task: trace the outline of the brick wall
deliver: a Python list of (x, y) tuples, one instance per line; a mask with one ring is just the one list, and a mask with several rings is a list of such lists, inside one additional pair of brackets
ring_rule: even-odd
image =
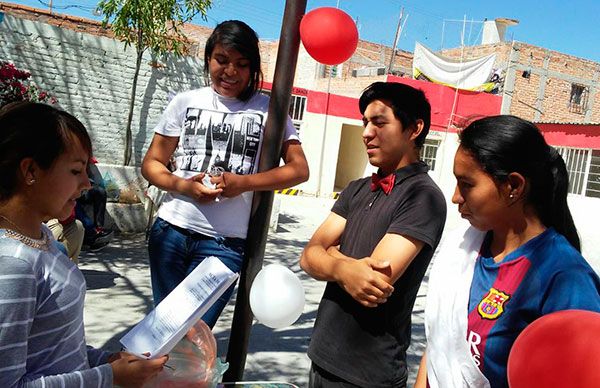
[(497, 67), (501, 67), (506, 61), (508, 57), (510, 48), (510, 44), (502, 43), (496, 43), (494, 44), (490, 44), (474, 46), (467, 46), (462, 49), (459, 47), (440, 51), (439, 54), (452, 58), (461, 58), (461, 54), (466, 60), (476, 59), (491, 54), (497, 54), (496, 61)]
[[(600, 64), (595, 62), (523, 43), (519, 43), (516, 47), (519, 51), (519, 61), (515, 64), (516, 78), (515, 92), (528, 97), (534, 96), (541, 103), (537, 106), (538, 111), (514, 101), (511, 107), (511, 113), (523, 116), (533, 116), (534, 121), (549, 122), (597, 122), (600, 117), (600, 100), (598, 74), (600, 70)], [(572, 84), (580, 85), (586, 89), (586, 96), (582, 107), (570, 106)], [(522, 75), (524, 70), (530, 70), (531, 78), (524, 83)]]
[[(519, 42), (503, 42), (495, 44), (467, 47), (463, 50), (465, 59), (475, 58), (493, 53), (497, 53), (496, 66), (514, 73), (514, 84), (507, 88), (512, 91), (509, 113), (534, 121), (545, 122), (576, 122), (581, 123), (600, 122), (600, 63), (591, 61), (543, 48)], [(569, 103), (573, 83), (585, 87), (588, 95), (583, 109), (573, 109)], [(442, 54), (451, 57), (458, 58), (462, 55), (460, 47), (448, 50), (443, 50)], [(530, 72), (530, 78), (522, 77), (525, 70)], [(513, 50), (513, 61), (506, 63)]]
[[(28, 13), (28, 20), (0, 4), (0, 11), (6, 12), (0, 24), (0, 58), (14, 63), (17, 67), (30, 71), (33, 79), (40, 87), (51, 92), (58, 98), (60, 106), (80, 119), (87, 127), (92, 137), (95, 155), (103, 163), (119, 164), (123, 162), (124, 135), (135, 62), (135, 51), (110, 37), (107, 33), (93, 35), (79, 31), (98, 30), (98, 23), (76, 18)], [(153, 129), (167, 103), (169, 94), (203, 86), (202, 63), (200, 58), (182, 57), (155, 58), (145, 53), (139, 77), (132, 129), (133, 135), (134, 163), (139, 165), (153, 134)]]

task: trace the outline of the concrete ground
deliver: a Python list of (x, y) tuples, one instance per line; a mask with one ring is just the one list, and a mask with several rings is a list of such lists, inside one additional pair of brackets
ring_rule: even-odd
[[(286, 381), (303, 387), (307, 386), (309, 363), (306, 353), (324, 283), (313, 280), (299, 269), (298, 260), (302, 249), (316, 228), (328, 214), (334, 200), (329, 199), (295, 196), (276, 196), (281, 201), (277, 229), (269, 235), (265, 256), (265, 264), (280, 263), (290, 268), (300, 278), (306, 293), (306, 304), (302, 315), (295, 324), (287, 328), (275, 330), (255, 322), (252, 328), (244, 377), (245, 380), (258, 380)], [(146, 243), (142, 234), (129, 235), (118, 235), (111, 245), (98, 252), (84, 252), (80, 260), (80, 267), (88, 283), (85, 311), (85, 320), (88, 344), (112, 350), (121, 349), (118, 340), (153, 308), (152, 303)], [(408, 352), (409, 386), (412, 385), (425, 343), (423, 319), (427, 281), (426, 277), (419, 291), (413, 313), (412, 342)], [(226, 309), (214, 330), (218, 345), (218, 355), (225, 358), (234, 306), (233, 300)], [(600, 271), (600, 259), (595, 257), (592, 264), (596, 270)]]

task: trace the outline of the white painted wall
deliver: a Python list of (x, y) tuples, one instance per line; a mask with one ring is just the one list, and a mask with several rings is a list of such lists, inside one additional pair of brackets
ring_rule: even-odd
[[(304, 192), (312, 194), (318, 194), (322, 196), (327, 196), (333, 193), (335, 184), (336, 170), (338, 160), (342, 129), (344, 125), (355, 126), (362, 126), (362, 121), (332, 116), (327, 116), (320, 114), (305, 112), (300, 136), (303, 148), (309, 164), (310, 173), (310, 177), (308, 181), (299, 186)], [(323, 132), (326, 124), (327, 130)], [(323, 164), (322, 168), (319, 167), (322, 162)]]
[[(124, 135), (135, 62), (135, 51), (116, 40), (52, 26), (44, 23), (22, 19), (5, 14), (0, 26), (0, 58), (12, 62), (19, 68), (30, 71), (36, 84), (58, 98), (60, 107), (71, 113), (81, 120), (89, 131), (93, 141), (95, 156), (103, 163), (119, 164), (123, 162)], [(140, 72), (132, 127), (134, 155), (134, 164), (139, 165), (153, 134), (153, 129), (166, 105), (169, 92), (177, 92), (203, 86), (202, 62), (199, 58), (170, 56), (165, 58), (154, 58), (149, 54), (145, 54)], [(157, 65), (151, 66), (151, 62), (156, 60)]]
[(370, 166), (362, 136), (364, 129), (362, 126), (358, 126), (343, 124), (341, 132), (340, 144), (335, 173), (334, 188), (336, 192), (347, 186), (351, 181), (365, 176), (368, 164)]
[(569, 204), (582, 244), (582, 254), (594, 268), (596, 272), (600, 274), (600, 208), (600, 200), (596, 198), (592, 198), (576, 195), (570, 195), (568, 199)]

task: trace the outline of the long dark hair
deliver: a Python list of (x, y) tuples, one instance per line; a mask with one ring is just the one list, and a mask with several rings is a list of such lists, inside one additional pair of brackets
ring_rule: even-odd
[(250, 61), (250, 81), (247, 87), (237, 98), (243, 101), (247, 101), (255, 93), (262, 87), (263, 75), (261, 69), (261, 62), (258, 37), (255, 31), (244, 22), (237, 20), (229, 20), (218, 24), (211, 34), (206, 42), (204, 60), (204, 71), (208, 74), (210, 58), (215, 47), (218, 43), (227, 49), (234, 49)]
[(525, 201), (532, 207), (544, 225), (553, 228), (566, 237), (573, 247), (580, 251), (580, 241), (567, 203), (568, 185), (568, 173), (563, 159), (555, 149), (547, 144), (540, 131), (533, 123), (514, 116), (506, 115), (499, 115), (476, 120), (459, 133), (460, 145), (475, 158), (486, 172), (498, 183), (506, 182), (510, 173), (517, 172), (526, 178), (528, 184)]
[(5, 105), (0, 111), (0, 178), (0, 201), (5, 201), (14, 195), (19, 183), (19, 165), (24, 158), (32, 158), (41, 169), (48, 170), (62, 153), (73, 145), (77, 139), (88, 155), (92, 157), (92, 147), (91, 140), (83, 124), (73, 116), (68, 113), (45, 104), (29, 102), (15, 102)]

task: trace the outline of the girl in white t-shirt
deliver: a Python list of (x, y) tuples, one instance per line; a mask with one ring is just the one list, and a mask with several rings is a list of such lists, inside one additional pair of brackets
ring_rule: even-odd
[[(235, 272), (239, 272), (242, 266), (253, 192), (291, 187), (308, 179), (308, 166), (295, 130), (289, 118), (286, 125), (281, 157), (285, 164), (268, 171), (258, 173), (260, 150), (268, 112), (269, 98), (257, 92), (262, 83), (258, 37), (250, 27), (241, 21), (226, 21), (217, 26), (207, 41), (205, 51), (205, 67), (211, 82), (210, 86), (177, 94), (169, 103), (155, 129), (155, 135), (143, 161), (142, 173), (150, 183), (168, 192), (149, 235), (149, 251), (154, 302), (158, 304), (170, 292), (207, 256), (216, 256)], [(212, 328), (229, 299), (233, 290), (233, 285), (202, 318)], [(167, 167), (171, 156), (175, 159), (176, 170), (172, 173)]]

